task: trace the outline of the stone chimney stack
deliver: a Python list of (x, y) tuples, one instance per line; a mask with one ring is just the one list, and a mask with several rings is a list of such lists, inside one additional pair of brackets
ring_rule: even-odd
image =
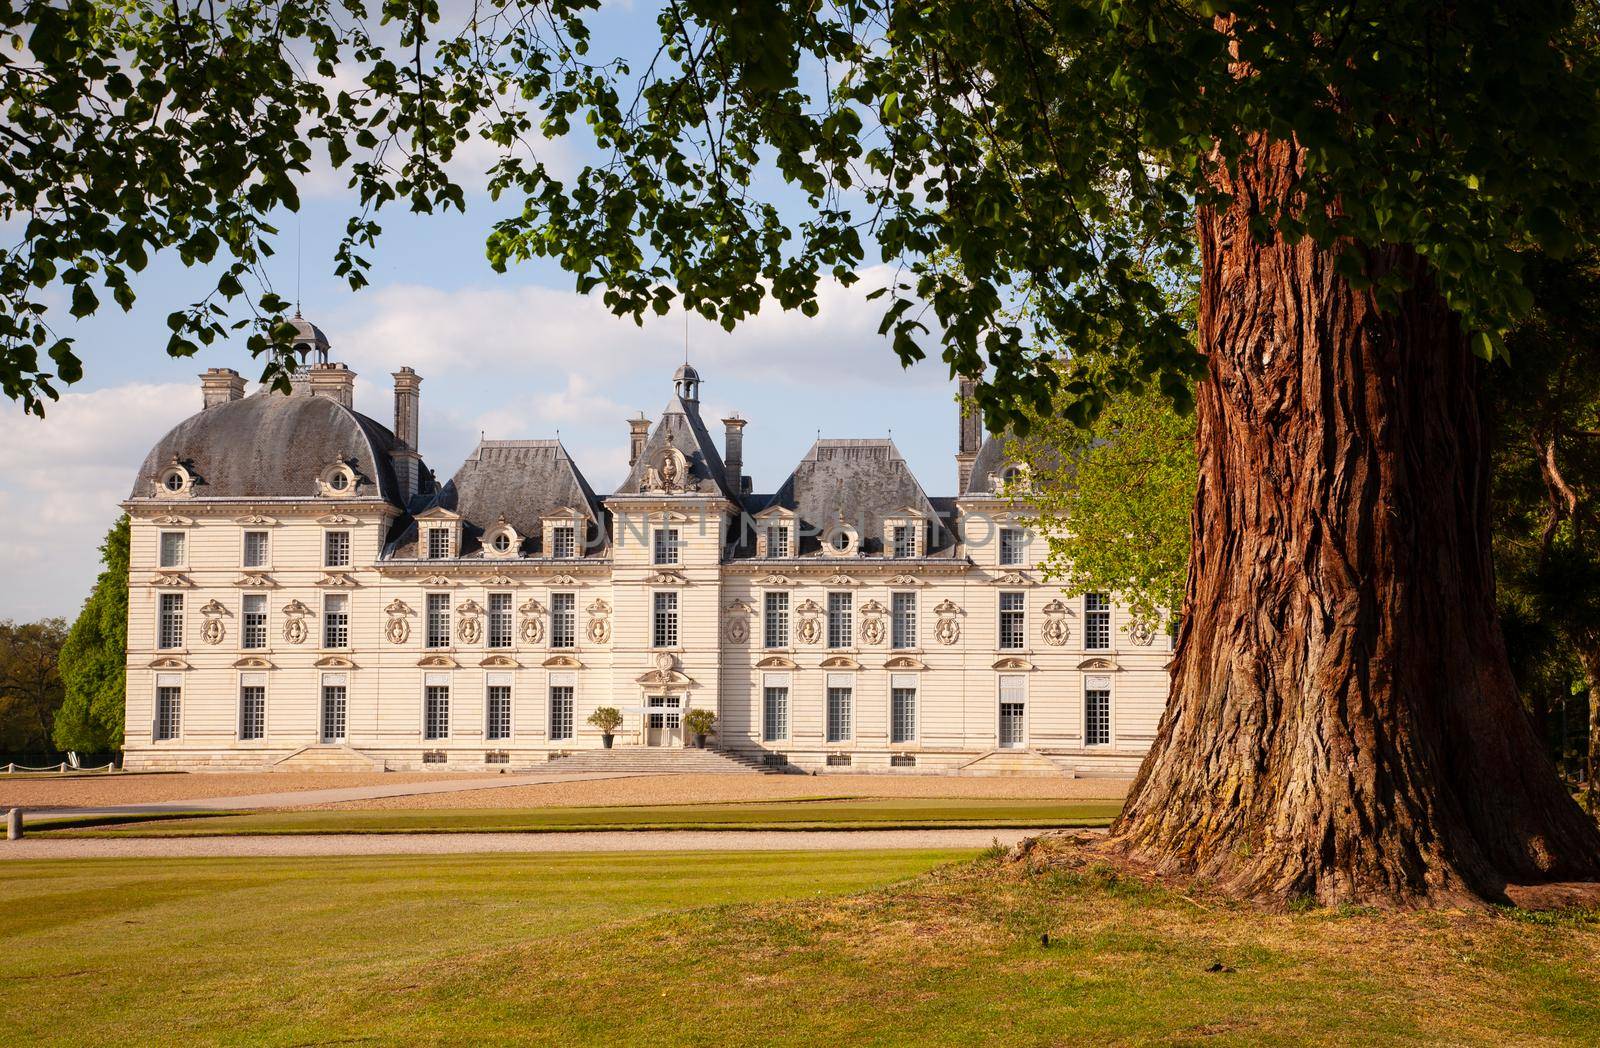
[(736, 496), (742, 492), (743, 477), (742, 472), (742, 437), (747, 421), (736, 416), (723, 419), (725, 430), (724, 455), (725, 480), (729, 489)]
[(402, 446), (393, 453), (391, 457), (402, 492), (402, 497), (408, 501), (419, 492), (422, 470), (419, 443), (420, 385), (423, 379), (409, 366), (392, 373), (394, 396), (394, 434)]
[(630, 444), (629, 467), (633, 466), (642, 454), (649, 434), (650, 422), (641, 411), (640, 418), (628, 420), (630, 429)]
[(204, 408), (210, 408), (220, 404), (242, 399), (244, 395), (245, 383), (240, 374), (231, 368), (208, 368), (201, 376)]
[(312, 395), (326, 397), (334, 400), (349, 410), (353, 408), (353, 395), (356, 373), (341, 363), (315, 363), (309, 370), (309, 384)]
[(958, 468), (958, 494), (964, 493), (967, 489), (982, 437), (982, 423), (981, 414), (974, 400), (977, 383), (975, 379), (961, 375), (959, 382), (958, 450), (956, 457)]

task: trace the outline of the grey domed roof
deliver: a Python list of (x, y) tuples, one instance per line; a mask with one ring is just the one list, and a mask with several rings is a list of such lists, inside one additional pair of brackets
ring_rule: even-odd
[(204, 409), (173, 428), (151, 449), (133, 485), (132, 498), (151, 497), (162, 470), (176, 459), (194, 475), (193, 496), (199, 498), (314, 498), (319, 496), (319, 478), (334, 462), (345, 461), (356, 475), (355, 498), (381, 498), (404, 508), (390, 457), (398, 442), (387, 428), (327, 397), (299, 393), (290, 395), (266, 391)]
[(296, 331), (294, 342), (297, 349), (307, 345), (314, 349), (327, 349), (330, 344), (324, 332), (314, 324), (303, 318), (298, 311), (289, 321)]
[(674, 381), (690, 380), (699, 381), (700, 377), (699, 372), (690, 364), (686, 363), (678, 368), (674, 375)]

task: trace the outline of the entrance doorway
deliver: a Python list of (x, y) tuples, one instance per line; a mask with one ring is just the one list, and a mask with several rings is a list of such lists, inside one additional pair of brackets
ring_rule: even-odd
[(647, 701), (645, 740), (646, 746), (682, 746), (681, 712), (681, 699), (677, 696), (648, 696)]
[(999, 748), (1022, 748), (1025, 744), (1025, 730), (1024, 726), (1025, 704), (1016, 702), (1002, 702), (1000, 706), (999, 727)]
[(347, 706), (346, 687), (342, 685), (324, 685), (322, 691), (321, 716), (321, 740), (323, 744), (342, 744), (346, 738), (346, 716)]

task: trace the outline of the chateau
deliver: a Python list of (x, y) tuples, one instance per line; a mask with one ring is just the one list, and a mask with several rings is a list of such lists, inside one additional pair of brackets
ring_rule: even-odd
[(622, 711), (614, 747), (692, 748), (684, 717), (693, 708), (717, 714), (709, 746), (743, 762), (836, 772), (1004, 772), (1131, 773), (1152, 740), (1166, 696), (1170, 639), (1133, 628), (1107, 595), (1069, 596), (1040, 579), (1045, 541), (1023, 528), (1026, 471), (1006, 461), (1004, 439), (984, 436), (971, 413), (957, 418), (956, 496), (928, 496), (889, 439), (818, 439), (773, 493), (760, 494), (742, 468), (746, 419), (725, 418), (720, 449), (700, 415), (698, 372), (680, 366), (658, 419), (627, 419), (630, 473), (611, 493), (600, 496), (558, 440), (483, 440), (449, 480), (439, 484), (420, 456), (420, 377), (407, 367), (393, 373), (393, 429), (353, 410), (354, 372), (329, 360), (326, 336), (297, 315), (302, 367), (290, 393), (246, 393), (239, 373), (216, 367), (202, 375), (203, 406), (150, 450), (124, 506), (132, 520), (125, 760), (130, 769), (260, 766), (330, 757), (359, 766), (458, 770), (534, 766), (603, 744), (588, 716), (603, 705)]

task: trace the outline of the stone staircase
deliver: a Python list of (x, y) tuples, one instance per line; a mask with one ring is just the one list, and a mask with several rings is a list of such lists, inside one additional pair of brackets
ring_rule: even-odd
[(386, 770), (383, 762), (369, 757), (348, 746), (338, 745), (314, 745), (306, 747), (288, 755), (273, 763), (268, 770), (284, 772), (381, 772)]
[(583, 749), (564, 755), (552, 755), (543, 770), (559, 772), (617, 772), (651, 774), (712, 773), (741, 774), (782, 773), (784, 768), (764, 766), (757, 758), (722, 750), (643, 747), (621, 747), (612, 749)]
[(960, 766), (955, 773), (962, 776), (1017, 776), (1076, 777), (1072, 769), (1061, 764), (1042, 753), (1029, 749), (994, 749)]

